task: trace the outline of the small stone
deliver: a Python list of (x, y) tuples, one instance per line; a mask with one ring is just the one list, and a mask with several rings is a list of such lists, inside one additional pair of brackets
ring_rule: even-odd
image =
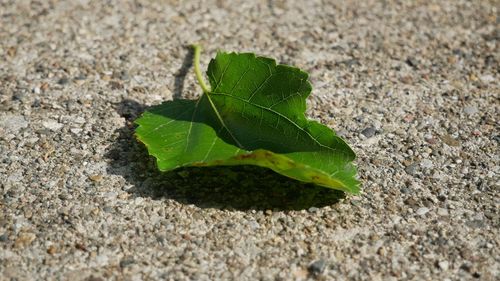
[(410, 66), (414, 68), (417, 68), (418, 64), (415, 58), (411, 57), (408, 57), (406, 61), (406, 63)]
[(439, 261), (438, 264), (439, 268), (444, 271), (448, 270), (449, 266), (449, 262), (447, 261)]
[(465, 106), (463, 110), (465, 114), (470, 115), (476, 114), (478, 111), (477, 107), (473, 106)]
[(78, 135), (84, 130), (80, 128), (71, 128), (70, 130), (73, 134)]
[(361, 132), (364, 136), (368, 138), (373, 137), (376, 133), (376, 131), (374, 127), (368, 127), (366, 128)]
[(437, 214), (440, 216), (448, 216), (449, 214), (448, 210), (443, 208), (439, 208), (437, 211)]
[(56, 131), (60, 130), (63, 126), (64, 125), (54, 120), (49, 120), (42, 123), (42, 124), (45, 128), (50, 130), (52, 131)]
[(298, 279), (296, 280), (306, 280), (308, 275), (308, 271), (304, 269), (297, 269), (293, 271), (292, 270), (293, 275)]
[(75, 246), (76, 249), (83, 251), (87, 251), (87, 250), (86, 246), (80, 243), (76, 243)]
[(473, 220), (466, 222), (466, 224), (468, 227), (475, 228), (483, 228), (485, 225), (484, 221), (479, 219), (474, 219), (476, 220)]
[(63, 77), (59, 79), (57, 83), (61, 85), (64, 85), (69, 83), (69, 79), (67, 77)]
[(414, 199), (410, 197), (411, 198), (406, 199), (404, 202), (405, 204), (410, 206), (413, 207), (418, 206), (418, 202)]
[(16, 240), (14, 246), (16, 248), (21, 248), (29, 245), (35, 240), (36, 236), (35, 234), (31, 233), (21, 233)]
[(341, 129), (337, 131), (337, 135), (340, 137), (346, 137), (348, 135), (348, 131), (343, 129)]
[(8, 236), (5, 232), (4, 234), (0, 235), (0, 242), (4, 242), (8, 241)]
[(413, 163), (409, 165), (405, 168), (405, 172), (413, 176), (417, 173), (418, 164), (417, 163)]
[(90, 175), (89, 178), (91, 181), (96, 182), (100, 182), (102, 179), (103, 178), (102, 175)]
[(470, 265), (468, 262), (463, 263), (460, 267), (460, 269), (461, 269), (465, 271), (470, 272), (472, 269), (471, 263)]
[(54, 246), (52, 245), (48, 247), (47, 252), (48, 254), (53, 255), (57, 252), (57, 248)]
[(309, 272), (314, 275), (317, 275), (322, 274), (326, 266), (326, 261), (322, 259), (320, 259), (311, 263), (308, 268)]
[(411, 77), (412, 76), (406, 75), (402, 77), (401, 76), (400, 80), (402, 83), (407, 84), (412, 84), (413, 82), (413, 78)]
[(445, 143), (450, 146), (451, 146), (455, 147), (460, 145), (460, 142), (448, 134), (445, 135), (440, 138), (443, 140), (444, 144)]
[(103, 254), (96, 256), (96, 263), (100, 266), (104, 266), (108, 264), (109, 259), (107, 255)]
[(377, 254), (383, 256), (385, 256), (387, 252), (384, 247), (380, 247), (377, 251)]
[(8, 117), (3, 118), (5, 119), (0, 119), (0, 126), (13, 133), (16, 133), (20, 131), (20, 130), (28, 127), (28, 123), (23, 116), (12, 116)]
[(86, 279), (84, 280), (89, 281), (103, 281), (105, 280), (101, 277), (96, 276), (92, 275)]
[(437, 197), (438, 200), (442, 202), (446, 201), (447, 197), (443, 194), (439, 194)]
[(311, 207), (307, 210), (310, 212), (314, 212), (318, 211), (318, 208), (316, 207)]
[(15, 47), (9, 47), (6, 52), (8, 56), (13, 57), (17, 54), (17, 48)]
[(87, 78), (84, 74), (80, 74), (73, 79), (77, 80), (81, 80), (80, 81), (88, 79)]
[(84, 124), (86, 122), (85, 118), (81, 117), (78, 117), (74, 119), (74, 123), (80, 124)]
[(492, 75), (482, 75), (484, 76), (480, 76), (480, 80), (484, 83), (490, 83), (495, 81), (495, 77)]
[(411, 192), (411, 190), (410, 189), (406, 187), (403, 187), (400, 189), (401, 193), (406, 194), (410, 194)]
[(49, 84), (45, 82), (41, 84), (40, 88), (42, 91), (46, 91), (49, 87)]
[(428, 159), (423, 159), (420, 164), (423, 168), (428, 169), (434, 168), (433, 167), (434, 165), (432, 161)]
[(425, 207), (420, 207), (422, 208), (419, 208), (416, 212), (417, 215), (422, 216), (429, 212), (429, 208)]
[(122, 268), (126, 267), (135, 263), (135, 261), (133, 257), (126, 257), (122, 259), (119, 264), (121, 268)]
[(129, 80), (130, 78), (130, 77), (127, 71), (123, 70), (125, 71), (121, 71), (120, 75), (120, 79), (123, 80)]
[(114, 90), (123, 89), (124, 85), (123, 87), (123, 84), (117, 81), (110, 81), (109, 84), (111, 88), (112, 89)]
[(12, 98), (13, 101), (22, 101), (23, 99), (26, 95), (24, 92), (19, 91), (15, 93)]
[(32, 104), (31, 106), (34, 108), (37, 108), (41, 106), (41, 101), (39, 99), (35, 99)]

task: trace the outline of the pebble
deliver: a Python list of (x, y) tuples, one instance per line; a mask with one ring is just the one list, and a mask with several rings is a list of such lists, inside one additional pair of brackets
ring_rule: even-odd
[(126, 257), (126, 258), (121, 259), (119, 264), (121, 268), (124, 268), (135, 263), (135, 261), (133, 257)]
[(448, 270), (449, 266), (449, 262), (447, 261), (439, 261), (438, 264), (439, 268), (444, 271)]
[(409, 165), (405, 168), (405, 172), (413, 176), (417, 174), (418, 166), (418, 164), (417, 163), (413, 163)]
[(25, 98), (26, 94), (26, 93), (22, 91), (19, 91), (15, 93), (12, 98), (15, 101), (21, 101)]
[(361, 132), (364, 136), (368, 138), (373, 137), (376, 133), (376, 131), (374, 127), (368, 127), (366, 128)]
[(249, 227), (254, 230), (256, 230), (260, 228), (260, 224), (254, 220), (250, 220), (248, 223)]
[(57, 131), (61, 129), (64, 125), (54, 120), (47, 120), (49, 121), (45, 121), (42, 123), (43, 127), (52, 131)]
[(418, 205), (417, 199), (416, 201), (415, 199), (411, 197), (407, 199), (404, 202), (405, 204), (410, 206), (414, 208), (415, 206), (419, 206)]
[(465, 114), (470, 115), (472, 115), (478, 113), (478, 111), (477, 107), (473, 106), (465, 106), (463, 110)]
[(419, 208), (416, 212), (417, 215), (422, 216), (423, 216), (429, 212), (429, 208), (425, 207), (420, 207), (422, 208)]
[(59, 79), (57, 83), (61, 85), (64, 85), (69, 83), (69, 79), (67, 77), (63, 77)]
[(8, 241), (8, 236), (5, 232), (4, 234), (0, 235), (0, 242), (4, 242)]
[(410, 66), (414, 68), (417, 68), (418, 64), (417, 60), (416, 59), (412, 57), (408, 57), (406, 61), (406, 63)]
[(443, 142), (450, 146), (456, 147), (460, 145), (460, 141), (454, 138), (448, 134), (446, 134), (440, 138), (444, 141)]
[(48, 254), (52, 255), (56, 254), (57, 250), (58, 249), (54, 246), (52, 245), (48, 247), (47, 252)]
[(18, 248), (22, 248), (28, 246), (36, 239), (36, 235), (33, 233), (21, 233), (15, 241), (14, 246), (14, 247)]
[(86, 123), (86, 122), (85, 118), (84, 118), (80, 116), (78, 117), (77, 117), (72, 121), (77, 124), (82, 124)]
[(490, 83), (495, 81), (496, 80), (494, 76), (492, 75), (482, 75), (481, 77), (480, 75), (480, 80), (484, 83)]
[(421, 167), (425, 168), (426, 169), (432, 169), (434, 166), (433, 162), (431, 160), (427, 159), (423, 159), (420, 163)]
[(104, 266), (108, 264), (109, 259), (107, 255), (103, 254), (96, 256), (95, 260), (98, 266)]
[(80, 128), (71, 128), (70, 130), (73, 134), (78, 135), (84, 130)]
[(442, 208), (438, 208), (437, 213), (440, 216), (447, 216), (449, 215), (449, 211), (446, 209)]
[(0, 126), (8, 131), (12, 133), (17, 133), (22, 129), (27, 128), (29, 123), (25, 118), (24, 116), (16, 115), (12, 116), (6, 116), (1, 119), (0, 120)]
[(322, 259), (320, 259), (313, 262), (309, 265), (308, 269), (311, 274), (316, 275), (322, 274), (326, 267), (326, 261)]
[(467, 221), (466, 224), (468, 227), (475, 228), (483, 228), (485, 225), (484, 221), (480, 219), (475, 219), (473, 220)]

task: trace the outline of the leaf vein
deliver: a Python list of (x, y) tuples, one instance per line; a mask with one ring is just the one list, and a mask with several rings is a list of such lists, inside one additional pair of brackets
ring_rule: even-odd
[(214, 92), (215, 92), (222, 82), (223, 79), (229, 67), (233, 60), (233, 57), (231, 56), (228, 62), (228, 63), (223, 71), (219, 80), (216, 84), (216, 87), (211, 91)]
[[(236, 96), (234, 96), (224, 93), (213, 93), (210, 95), (217, 95), (224, 96), (237, 99), (248, 104), (265, 110), (275, 114), (284, 119), (290, 123), (294, 126), (300, 131), (301, 131), (308, 135), (315, 143), (321, 147), (325, 148), (332, 151), (336, 151), (334, 148), (324, 145), (321, 143), (313, 136), (307, 131), (305, 130), (297, 124), (295, 122), (279, 112), (276, 111), (270, 108), (265, 107), (258, 104), (252, 103), (248, 100), (243, 99)], [(231, 135), (233, 135), (232, 134), (227, 127), (226, 128)]]

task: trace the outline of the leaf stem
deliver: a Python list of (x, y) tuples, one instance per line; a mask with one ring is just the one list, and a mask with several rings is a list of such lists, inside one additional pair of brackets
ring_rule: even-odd
[(202, 74), (200, 70), (199, 59), (200, 61), (201, 46), (197, 44), (193, 44), (192, 47), (194, 50), (194, 68), (197, 80), (204, 93), (208, 94), (209, 92), (210, 94), (210, 90), (204, 80)]

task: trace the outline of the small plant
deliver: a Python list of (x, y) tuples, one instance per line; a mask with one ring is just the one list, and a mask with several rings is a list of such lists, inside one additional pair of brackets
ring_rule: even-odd
[(359, 183), (356, 178), (356, 169), (352, 162), (355, 158), (355, 154), (349, 146), (328, 127), (315, 121), (309, 120), (305, 117), (306, 99), (312, 89), (307, 73), (297, 68), (285, 65), (277, 65), (274, 59), (256, 56), (252, 53), (230, 53), (220, 52), (209, 64), (207, 73), (210, 83), (210, 89), (204, 82), (199, 64), (200, 46), (194, 45), (194, 64), (196, 76), (203, 92), (199, 100), (175, 100), (165, 102), (148, 110), (134, 122), (138, 125), (136, 136), (156, 159), (158, 167), (162, 172), (186, 166), (255, 165), (271, 169), (290, 178), (352, 193), (359, 193)]

